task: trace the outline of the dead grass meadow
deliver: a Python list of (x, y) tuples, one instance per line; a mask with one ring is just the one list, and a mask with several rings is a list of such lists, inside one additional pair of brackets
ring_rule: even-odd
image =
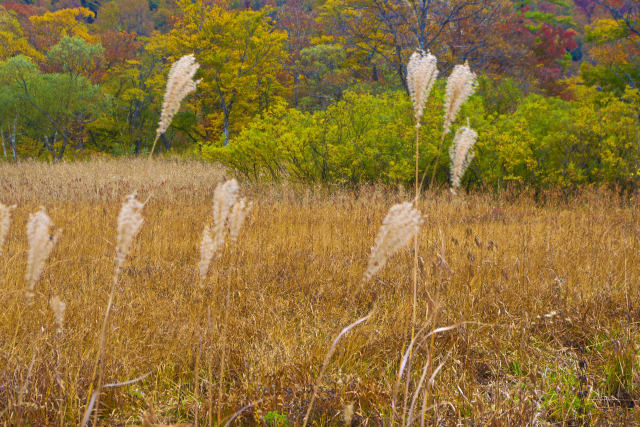
[[(205, 225), (210, 222), (214, 189), (226, 176), (217, 166), (193, 162), (130, 160), (97, 161), (54, 165), (28, 162), (0, 167), (0, 202), (16, 206), (0, 260), (0, 424), (80, 425), (96, 383), (95, 362), (100, 353), (100, 333), (113, 276), (117, 216), (125, 196), (137, 189), (145, 221), (133, 242), (115, 289), (103, 356), (104, 377), (97, 424), (224, 424), (235, 414), (232, 425), (302, 425), (316, 387), (308, 424), (315, 425), (585, 425), (637, 424), (640, 382), (638, 367), (640, 303), (640, 201), (597, 191), (585, 192), (568, 200), (550, 193), (542, 203), (525, 194), (516, 197), (481, 194), (453, 197), (447, 192), (427, 192), (419, 203), (425, 220), (419, 234), (418, 321), (411, 330), (413, 248), (403, 248), (372, 280), (361, 281), (376, 234), (390, 205), (412, 199), (410, 190), (372, 186), (358, 189), (312, 188), (290, 184), (253, 184), (240, 180), (240, 193), (254, 204), (236, 244), (227, 242), (202, 285), (199, 281), (200, 240)], [(55, 227), (63, 230), (45, 266), (31, 302), (25, 300), (26, 226), (30, 214), (44, 206)], [(318, 376), (330, 346), (342, 329), (370, 313), (370, 317), (341, 336), (322, 374)], [(49, 300), (55, 295), (67, 304), (61, 332)], [(409, 355), (400, 376), (403, 353)]]

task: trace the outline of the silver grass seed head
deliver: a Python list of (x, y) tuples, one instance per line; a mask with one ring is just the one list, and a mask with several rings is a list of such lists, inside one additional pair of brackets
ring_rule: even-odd
[(407, 67), (407, 84), (411, 98), (412, 98), (416, 122), (416, 126), (420, 128), (420, 123), (425, 105), (438, 75), (437, 62), (437, 58), (428, 51), (426, 53), (421, 50), (416, 50), (410, 57)]
[(239, 189), (239, 185), (235, 179), (231, 179), (217, 186), (214, 192), (214, 203), (213, 210), (214, 228), (217, 233), (224, 232), (225, 226), (227, 222), (232, 208), (237, 200)]
[(472, 72), (467, 62), (463, 65), (457, 64), (453, 70), (447, 81), (444, 108), (444, 134), (449, 133), (451, 124), (455, 121), (460, 108), (475, 91), (477, 86), (477, 78), (476, 74)]
[(169, 71), (160, 120), (158, 125), (157, 132), (158, 137), (168, 129), (173, 117), (179, 110), (182, 100), (189, 94), (194, 91), (201, 80), (194, 81), (193, 77), (199, 67), (194, 55), (190, 54), (182, 57), (177, 61), (173, 63)]
[(9, 230), (11, 218), (11, 210), (15, 209), (16, 205), (9, 206), (3, 205), (5, 204), (0, 203), (0, 256), (2, 256), (2, 250)]
[(145, 204), (136, 199), (137, 191), (125, 197), (126, 199), (122, 206), (118, 216), (117, 231), (116, 256), (115, 258), (116, 264), (116, 278), (119, 273), (129, 252), (131, 244), (144, 220), (141, 212)]
[(468, 167), (475, 155), (473, 149), (478, 137), (477, 133), (467, 125), (458, 129), (455, 136), (449, 152), (451, 160), (450, 172), (451, 192), (455, 195), (460, 186), (461, 181)]
[(247, 203), (244, 197), (234, 204), (229, 220), (230, 236), (232, 242), (236, 242), (243, 224), (252, 206), (251, 202)]
[(382, 224), (377, 235), (363, 280), (367, 280), (374, 276), (398, 250), (407, 245), (423, 223), (423, 219), (420, 212), (413, 207), (413, 203), (409, 202), (404, 202), (391, 207)]
[(214, 192), (213, 203), (213, 227), (207, 225), (204, 229), (200, 245), (200, 251), (199, 272), (201, 281), (204, 280), (209, 270), (210, 263), (214, 257), (222, 248), (226, 239), (227, 229), (228, 224), (233, 232), (232, 224), (230, 223), (232, 214), (232, 208), (236, 205), (239, 189), (238, 183), (234, 178), (223, 183), (218, 184)]
[(30, 214), (26, 231), (29, 247), (27, 259), (27, 267), (25, 275), (25, 279), (27, 284), (27, 290), (26, 295), (29, 301), (33, 298), (35, 286), (40, 277), (47, 259), (56, 243), (62, 230), (58, 230), (54, 235), (50, 235), (51, 220), (42, 206), (40, 210), (35, 213)]
[(211, 261), (214, 255), (221, 249), (220, 244), (220, 240), (214, 239), (214, 235), (211, 227), (208, 224), (204, 229), (200, 245), (200, 260), (198, 265), (199, 269), (200, 280), (204, 281), (208, 272)]
[(50, 301), (50, 306), (54, 314), (57, 327), (57, 332), (60, 333), (63, 331), (64, 320), (64, 316), (66, 308), (66, 304), (55, 294)]

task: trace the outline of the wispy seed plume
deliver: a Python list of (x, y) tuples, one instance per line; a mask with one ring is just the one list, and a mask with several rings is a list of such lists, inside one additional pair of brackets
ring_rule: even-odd
[(30, 300), (34, 295), (35, 284), (39, 279), (44, 268), (45, 263), (48, 258), (60, 235), (61, 230), (58, 230), (55, 235), (50, 235), (51, 220), (43, 207), (38, 212), (30, 214), (26, 232), (29, 245), (25, 278), (27, 285), (26, 297)]
[(235, 179), (231, 179), (217, 186), (214, 192), (214, 200), (213, 211), (214, 227), (217, 233), (224, 228), (232, 208), (236, 202), (239, 189), (239, 185)]
[(56, 295), (51, 298), (50, 302), (50, 306), (54, 314), (57, 326), (57, 332), (59, 333), (63, 332), (64, 316), (66, 308), (66, 304)]
[(116, 266), (114, 280), (116, 280), (127, 256), (128, 256), (131, 244), (140, 227), (144, 221), (141, 212), (145, 204), (136, 199), (137, 193), (135, 192), (126, 197), (121, 209), (118, 217), (117, 232), (116, 254), (115, 258)]
[(244, 197), (234, 204), (229, 220), (230, 236), (232, 242), (236, 242), (241, 229), (244, 222), (252, 206), (252, 203), (247, 203)]
[(210, 225), (206, 225), (202, 237), (200, 245), (200, 260), (198, 265), (199, 267), (200, 280), (203, 281), (207, 275), (212, 258), (221, 249), (216, 245), (220, 243), (220, 241), (215, 240), (212, 229)]
[(208, 225), (205, 227), (200, 245), (200, 255), (199, 270), (201, 282), (206, 277), (212, 259), (222, 248), (226, 239), (227, 229), (227, 225), (230, 225), (232, 209), (236, 203), (239, 189), (238, 183), (234, 178), (224, 183), (218, 184), (214, 192), (213, 205), (213, 218), (214, 222), (213, 227)]
[(2, 256), (2, 252), (5, 240), (9, 230), (11, 218), (11, 211), (16, 207), (15, 205), (9, 206), (3, 205), (5, 204), (0, 203), (0, 256)]
[(455, 136), (449, 152), (451, 160), (450, 174), (451, 188), (451, 193), (456, 194), (460, 186), (460, 182), (466, 171), (474, 156), (473, 148), (477, 140), (478, 134), (467, 125), (458, 129)]
[(404, 202), (391, 207), (388, 213), (384, 219), (381, 227), (375, 240), (375, 245), (372, 250), (369, 260), (368, 267), (362, 279), (367, 280), (377, 273), (398, 250), (407, 245), (416, 233), (423, 222), (422, 216), (418, 210), (414, 208), (412, 203), (408, 202)]
[(450, 131), (450, 125), (454, 122), (461, 107), (471, 95), (475, 92), (477, 84), (476, 78), (476, 74), (472, 72), (467, 62), (462, 65), (458, 64), (454, 68), (447, 82), (444, 109), (444, 135)]
[(420, 123), (425, 105), (438, 75), (437, 62), (437, 58), (428, 51), (426, 53), (421, 50), (416, 50), (410, 57), (407, 67), (407, 84), (413, 103), (416, 121), (416, 126), (420, 128)]
[(156, 137), (151, 152), (152, 155), (157, 141), (157, 140), (168, 128), (174, 116), (178, 111), (182, 101), (187, 95), (196, 90), (197, 86), (201, 80), (194, 81), (193, 78), (199, 67), (194, 55), (190, 54), (182, 57), (171, 66), (167, 80), (167, 85), (164, 98), (161, 115), (156, 133)]
[(157, 130), (157, 136), (161, 135), (168, 129), (173, 117), (177, 112), (183, 99), (189, 94), (194, 91), (201, 80), (194, 81), (193, 77), (199, 67), (194, 55), (190, 54), (182, 57), (172, 65), (167, 78), (167, 85), (163, 103), (162, 111)]

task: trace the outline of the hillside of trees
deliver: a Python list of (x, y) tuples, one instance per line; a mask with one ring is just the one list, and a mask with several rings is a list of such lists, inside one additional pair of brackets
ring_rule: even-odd
[[(0, 132), (4, 162), (35, 158), (54, 162), (96, 156), (140, 155), (149, 152), (154, 139), (169, 67), (183, 55), (193, 53), (200, 65), (198, 90), (186, 99), (168, 131), (159, 139), (159, 151), (203, 158), (232, 165), (247, 177), (353, 183), (376, 181), (405, 184), (412, 180), (413, 138), (412, 106), (407, 93), (406, 63), (416, 48), (431, 51), (438, 59), (440, 78), (424, 113), (420, 166), (426, 168), (433, 163), (439, 141), (444, 80), (454, 65), (467, 62), (480, 78), (477, 92), (465, 106), (456, 127), (468, 119), (479, 134), (475, 158), (464, 181), (464, 186), (497, 187), (516, 184), (538, 187), (604, 184), (635, 189), (640, 181), (640, 1), (636, 0), (51, 0), (14, 1), (0, 3)], [(436, 167), (439, 181), (447, 180), (447, 160), (444, 155)]]

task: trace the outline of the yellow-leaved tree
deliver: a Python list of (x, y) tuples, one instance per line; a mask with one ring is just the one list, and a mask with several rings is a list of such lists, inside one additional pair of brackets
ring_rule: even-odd
[(29, 18), (32, 25), (31, 29), (33, 42), (36, 48), (41, 51), (47, 51), (66, 36), (72, 37), (77, 36), (88, 42), (92, 43), (97, 40), (90, 33), (85, 19), (94, 17), (93, 12), (86, 8), (81, 7), (79, 8), (73, 8), (61, 9), (54, 12), (47, 12), (41, 15), (34, 15)]
[(4, 60), (17, 55), (22, 54), (26, 56), (38, 59), (42, 59), (43, 55), (35, 49), (29, 42), (17, 17), (15, 12), (6, 10), (4, 7), (0, 6), (0, 60)]
[(218, 4), (214, 5), (203, 1), (180, 0), (179, 4), (183, 16), (168, 35), (155, 37), (152, 41), (152, 48), (167, 52), (171, 62), (186, 54), (194, 53), (198, 62), (201, 66), (198, 75), (203, 80), (198, 87), (198, 93), (191, 101), (198, 103), (199, 113), (204, 120), (203, 130), (207, 137), (223, 136), (225, 145), (229, 142), (229, 134), (238, 129), (251, 118), (268, 107), (275, 97), (282, 92), (282, 84), (278, 79), (286, 53), (285, 49), (286, 33), (276, 30), (268, 7), (259, 11), (245, 10), (231, 10)]

